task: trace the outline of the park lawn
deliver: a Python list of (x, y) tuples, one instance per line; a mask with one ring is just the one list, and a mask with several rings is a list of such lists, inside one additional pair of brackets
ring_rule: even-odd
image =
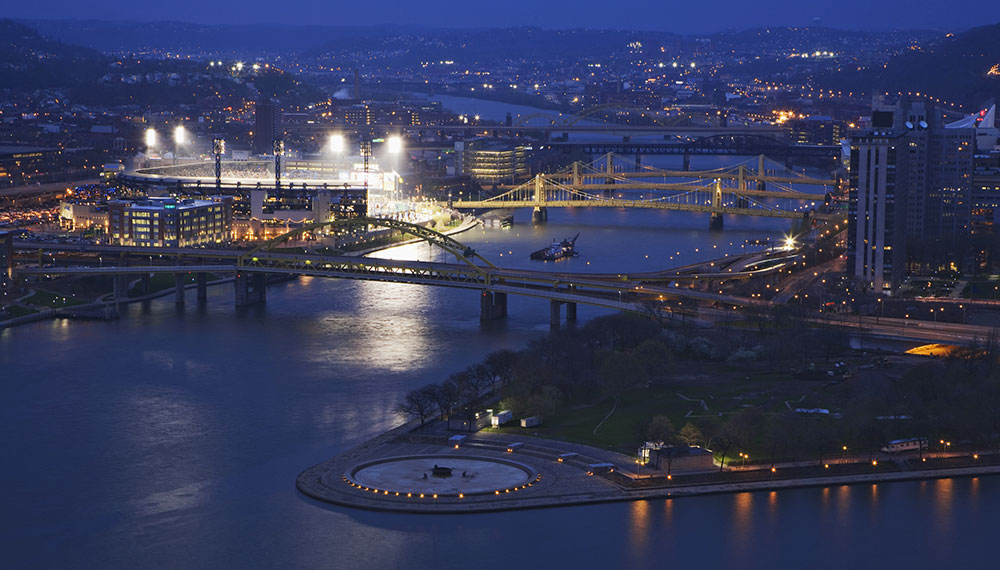
[(1000, 300), (1000, 281), (993, 279), (983, 278), (970, 279), (961, 295), (966, 298), (977, 299)]
[[(622, 395), (614, 412), (594, 434), (594, 429), (612, 408), (613, 402), (611, 397), (592, 405), (565, 408), (534, 428), (506, 427), (501, 431), (511, 435), (530, 434), (553, 439), (574, 442), (631, 454), (645, 439), (645, 430), (654, 415), (666, 415), (678, 431), (688, 422), (697, 423), (699, 417), (733, 414), (744, 409), (754, 409), (768, 415), (787, 412), (786, 401), (792, 401), (792, 407), (831, 407), (832, 401), (824, 406), (821, 402), (833, 399), (824, 394), (816, 394), (823, 387), (821, 383), (794, 381), (788, 373), (757, 373), (751, 381), (733, 380), (704, 385), (680, 384), (654, 385), (629, 391)], [(700, 400), (704, 400), (707, 410), (702, 405)]]
[(62, 277), (45, 283), (45, 290), (57, 296), (72, 298), (85, 302), (91, 302), (112, 289), (113, 283), (112, 277), (104, 275), (91, 275), (89, 276), (72, 276)]
[(53, 293), (43, 290), (36, 290), (35, 294), (23, 300), (22, 302), (37, 306), (42, 306), (54, 308), (58, 308), (84, 304), (89, 301), (75, 299), (70, 296), (65, 296)]
[(36, 313), (39, 311), (28, 308), (15, 305), (10, 305), (5, 311), (5, 318), (15, 318)]
[[(150, 278), (150, 284), (149, 293), (154, 293), (175, 287), (176, 283), (174, 273), (155, 273)], [(139, 297), (145, 294), (142, 290), (141, 283), (137, 281), (129, 288), (128, 297)], [(185, 284), (191, 284), (196, 282), (198, 276), (194, 273), (189, 274), (185, 274), (184, 279)], [(208, 282), (219, 278), (212, 274), (208, 274)]]

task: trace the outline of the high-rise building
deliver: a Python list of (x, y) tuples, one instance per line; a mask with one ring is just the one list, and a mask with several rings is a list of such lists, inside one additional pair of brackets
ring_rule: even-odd
[(253, 147), (253, 153), (259, 155), (273, 153), (273, 140), (283, 138), (281, 119), (281, 112), (279, 102), (275, 99), (267, 97), (261, 97), (256, 101), (254, 116)]
[[(13, 241), (13, 233), (5, 231), (0, 231), (0, 289), (5, 292), (11, 281), (14, 262)], [(6, 299), (0, 299), (1, 301)]]
[(906, 252), (906, 212), (909, 158), (907, 132), (884, 128), (876, 128), (851, 139), (849, 210), (847, 244), (847, 273), (864, 290), (879, 294), (892, 294), (902, 282)]
[(957, 235), (969, 231), (972, 205), (972, 179), (976, 134), (974, 129), (945, 124), (942, 111), (932, 102), (924, 99), (904, 98), (893, 104), (877, 104), (872, 119), (873, 128), (890, 128), (905, 135), (909, 166), (907, 181), (906, 230), (908, 236), (916, 238), (939, 238)]
[(995, 231), (997, 225), (1000, 221), (1000, 168), (979, 170), (974, 174), (973, 185), (971, 219), (971, 233), (990, 233)]
[(528, 159), (529, 151), (526, 145), (493, 140), (478, 139), (456, 144), (456, 149), (459, 153), (461, 164), (461, 172), (474, 178), (479, 181), (489, 183), (497, 183), (505, 181), (511, 182), (529, 176)]
[[(905, 261), (905, 240), (951, 239), (970, 233), (975, 215), (976, 225), (981, 228), (992, 223), (996, 201), (985, 190), (974, 192), (973, 176), (977, 141), (977, 126), (967, 126), (964, 121), (946, 124), (942, 110), (928, 100), (905, 98), (889, 104), (877, 100), (873, 108), (871, 130), (852, 139), (850, 164), (851, 190), (848, 247), (848, 271), (865, 289), (890, 295), (902, 280)], [(933, 259), (933, 265), (955, 264), (955, 259)]]

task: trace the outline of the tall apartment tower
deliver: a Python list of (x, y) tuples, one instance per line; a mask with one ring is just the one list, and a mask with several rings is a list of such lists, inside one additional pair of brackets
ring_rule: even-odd
[(908, 132), (885, 128), (876, 128), (851, 138), (849, 207), (847, 245), (847, 272), (862, 289), (877, 294), (890, 295), (897, 290), (903, 279), (906, 254), (908, 184), (910, 161)]
[(271, 154), (273, 150), (273, 140), (282, 138), (281, 114), (280, 105), (276, 99), (261, 96), (256, 102), (254, 116), (253, 149), (253, 154)]
[(969, 232), (972, 201), (972, 176), (975, 152), (975, 129), (945, 125), (942, 112), (934, 103), (923, 99), (902, 98), (896, 105), (873, 112), (873, 127), (888, 127), (905, 134), (907, 141), (906, 147), (910, 166), (906, 183), (909, 188), (907, 205), (906, 224), (908, 236), (916, 238), (945, 238)]

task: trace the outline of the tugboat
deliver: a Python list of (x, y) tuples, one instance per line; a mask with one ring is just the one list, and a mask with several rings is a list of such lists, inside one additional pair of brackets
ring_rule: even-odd
[(575, 250), (575, 242), (579, 236), (579, 232), (573, 239), (565, 239), (560, 242), (554, 241), (549, 247), (538, 250), (530, 254), (531, 260), (537, 260), (552, 261), (575, 256), (579, 254)]

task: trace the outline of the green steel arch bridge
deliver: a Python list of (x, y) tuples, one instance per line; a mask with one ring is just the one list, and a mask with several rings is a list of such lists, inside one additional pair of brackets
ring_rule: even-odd
[[(675, 313), (669, 309), (678, 302), (705, 302), (733, 308), (758, 301), (679, 286), (678, 282), (692, 276), (670, 275), (670, 271), (635, 274), (586, 274), (501, 268), (453, 238), (425, 227), (391, 219), (354, 218), (307, 225), (266, 242), (251, 250), (140, 247), (32, 242), (14, 242), (15, 250), (42, 253), (56, 251), (102, 255), (101, 267), (81, 266), (78, 258), (68, 267), (47, 266), (11, 267), (15, 275), (106, 275), (114, 277), (115, 300), (126, 299), (130, 278), (147, 279), (153, 273), (173, 273), (176, 277), (175, 295), (178, 303), (184, 303), (188, 275), (195, 274), (199, 300), (207, 298), (207, 274), (234, 274), (236, 306), (265, 302), (268, 277), (308, 275), (318, 277), (367, 280), (472, 289), (480, 292), (480, 317), (485, 321), (506, 317), (508, 294), (550, 300), (550, 323), (559, 325), (562, 305), (566, 305), (566, 319), (575, 320), (577, 303), (634, 312), (647, 312), (657, 306), (669, 317)], [(289, 245), (308, 237), (372, 227), (394, 229), (440, 248), (455, 257), (455, 262), (404, 261), (308, 250), (289, 252)], [(724, 280), (745, 278), (744, 272), (726, 273), (721, 270), (700, 273), (696, 278)]]

